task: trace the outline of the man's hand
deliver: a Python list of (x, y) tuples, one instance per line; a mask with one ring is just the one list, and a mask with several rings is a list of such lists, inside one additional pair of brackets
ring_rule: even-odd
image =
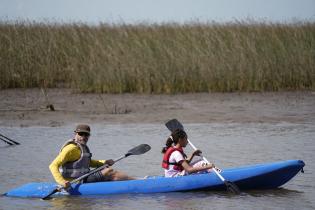
[(107, 161), (106, 159), (105, 164), (109, 164), (107, 165), (111, 166), (115, 163), (114, 160), (110, 159), (108, 160)]
[(64, 181), (63, 187), (66, 189), (70, 187), (71, 185), (72, 184), (68, 181), (66, 181), (65, 183)]

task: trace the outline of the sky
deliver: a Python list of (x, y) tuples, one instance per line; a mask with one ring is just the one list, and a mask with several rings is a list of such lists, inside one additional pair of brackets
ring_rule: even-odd
[(183, 23), (195, 21), (204, 22), (228, 22), (238, 20), (238, 21), (252, 19), (260, 21), (275, 22), (283, 22), (310, 21), (315, 22), (315, 0), (0, 0), (0, 20), (23, 20), (40, 21), (63, 22), (80, 22), (96, 24), (100, 22), (111, 23), (159, 23), (172, 22)]

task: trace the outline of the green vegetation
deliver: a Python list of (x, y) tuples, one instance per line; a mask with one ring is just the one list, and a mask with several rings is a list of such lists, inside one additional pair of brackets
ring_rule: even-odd
[(27, 22), (0, 22), (0, 89), (11, 88), (48, 87), (67, 87), (82, 92), (122, 93), (126, 92), (149, 93), (168, 93), (201, 92), (302, 90), (315, 90), (315, 23), (306, 22), (290, 24), (281, 24), (246, 22), (223, 24), (211, 23), (207, 24), (195, 23), (182, 25), (174, 24), (157, 25), (153, 24), (125, 25), (113, 25), (101, 24), (95, 27), (79, 23), (65, 24), (37, 23)]

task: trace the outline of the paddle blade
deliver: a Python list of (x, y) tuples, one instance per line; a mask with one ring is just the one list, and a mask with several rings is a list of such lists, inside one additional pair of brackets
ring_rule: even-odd
[(224, 184), (225, 184), (228, 191), (234, 194), (240, 194), (241, 192), (239, 188), (238, 189), (237, 185), (230, 181), (226, 181), (225, 179)]
[(173, 119), (171, 120), (167, 122), (166, 122), (165, 126), (172, 132), (177, 129), (185, 130), (184, 129), (184, 128), (182, 124), (176, 119)]
[(49, 200), (51, 195), (52, 195), (58, 192), (59, 190), (60, 189), (56, 188), (54, 190), (44, 197), (42, 197), (42, 200)]
[(145, 153), (149, 151), (152, 148), (147, 144), (142, 144), (128, 151), (126, 155), (124, 156), (126, 157), (130, 155), (140, 155)]

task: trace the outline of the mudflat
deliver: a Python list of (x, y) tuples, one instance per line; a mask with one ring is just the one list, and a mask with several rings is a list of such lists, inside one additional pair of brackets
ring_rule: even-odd
[[(233, 93), (195, 93), (170, 95), (132, 94), (88, 94), (76, 93), (69, 89), (63, 89), (54, 89), (15, 89), (0, 90), (0, 126), (61, 126), (66, 124), (81, 123), (108, 123), (112, 124), (119, 123), (163, 123), (169, 119), (176, 118), (185, 123), (222, 123), (226, 122), (231, 123), (261, 122), (274, 123), (280, 122), (301, 123), (315, 123), (315, 92), (310, 91), (288, 92), (275, 92)], [(54, 112), (47, 106), (52, 104), (55, 110)]]

